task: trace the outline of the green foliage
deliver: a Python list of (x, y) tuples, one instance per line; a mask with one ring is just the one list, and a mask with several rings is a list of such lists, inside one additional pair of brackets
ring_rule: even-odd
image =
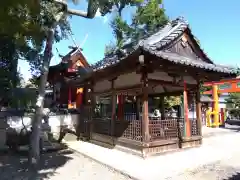
[(122, 12), (123, 9), (127, 6), (137, 6), (141, 4), (141, 3), (145, 1), (143, 0), (98, 0), (98, 3), (100, 11), (102, 14), (103, 15), (107, 15), (105, 14), (110, 13), (116, 10), (117, 11), (119, 16), (121, 16)]
[(237, 67), (237, 76), (240, 76), (240, 67)]
[(167, 107), (167, 109), (171, 107), (176, 106), (181, 104), (181, 97), (179, 96), (167, 96), (169, 97), (164, 97), (164, 105), (166, 109)]
[(109, 44), (105, 46), (105, 50), (104, 55), (106, 56), (114, 52), (116, 48), (116, 45), (112, 42), (109, 43)]
[(152, 34), (158, 30), (168, 22), (168, 19), (166, 15), (165, 16), (165, 11), (162, 7), (162, 0), (150, 0), (144, 5), (138, 7), (136, 13), (133, 18), (133, 22), (132, 26), (135, 31), (134, 35), (134, 39), (138, 39), (137, 40), (147, 35), (147, 36)]
[(12, 38), (11, 37), (3, 36), (4, 35), (0, 36), (0, 70), (1, 68), (0, 73), (0, 99), (5, 99), (5, 101), (9, 101), (7, 100), (6, 99), (12, 95), (10, 90), (14, 88), (18, 85), (19, 81), (17, 69), (17, 63), (18, 58), (16, 53), (14, 49), (15, 49), (15, 44)]
[[(29, 61), (33, 71), (36, 67), (40, 67), (41, 62), (41, 54), (44, 47), (44, 43), (46, 39), (46, 31), (53, 23), (55, 21), (54, 16), (56, 14), (60, 11), (60, 7), (51, 1), (47, 0), (42, 0), (38, 1), (34, 0), (20, 0), (22, 1), (9, 0), (1, 3), (0, 12), (0, 24), (2, 28), (0, 30), (1, 37), (7, 37), (12, 43), (12, 47), (7, 50), (7, 52), (13, 52), (10, 54), (14, 54), (15, 58), (8, 58), (7, 62), (8, 61), (16, 61), (20, 58)], [(59, 27), (56, 31), (55, 40), (57, 42), (63, 38), (67, 38), (67, 34), (70, 30), (70, 26), (65, 16), (59, 23)], [(0, 51), (4, 51), (1, 47)], [(0, 39), (2, 44), (4, 42)]]
[(131, 27), (127, 24), (127, 22), (122, 19), (121, 16), (117, 15), (110, 24), (111, 28), (113, 29), (113, 33), (116, 39), (116, 46), (118, 47), (122, 47), (125, 40), (127, 40), (128, 37), (126, 33), (129, 33), (127, 32), (131, 31)]
[(39, 76), (33, 75), (32, 78), (29, 79), (29, 85), (28, 83), (26, 87), (31, 87), (38, 88), (40, 84), (40, 80)]
[[(19, 1), (13, 0), (10, 0), (1, 2), (0, 11), (0, 23), (1, 27), (0, 32), (0, 86), (2, 87), (0, 91), (0, 99), (8, 97), (13, 97), (13, 90), (20, 82), (19, 72), (17, 71), (18, 59), (24, 59), (31, 63), (30, 64), (33, 70), (38, 69), (41, 64), (41, 54), (44, 47), (44, 43), (46, 38), (46, 31), (54, 21), (54, 15), (59, 11), (60, 7), (56, 6), (52, 1), (46, 0), (42, 0), (38, 1), (34, 0), (23, 0)], [(58, 30), (56, 33), (55, 40), (58, 41), (61, 39), (66, 37), (67, 33), (70, 29), (68, 22), (65, 17), (59, 24)]]
[(207, 86), (205, 87), (201, 85), (200, 88), (200, 92), (202, 95), (205, 91), (209, 91), (213, 89), (212, 88), (211, 86)]
[[(129, 24), (124, 20), (123, 21), (121, 14), (122, 8), (116, 10), (119, 12), (114, 18), (111, 22), (110, 24), (113, 30), (113, 34), (114, 34), (116, 40), (116, 44), (115, 45), (116, 49), (121, 49), (124, 45), (124, 44), (130, 40), (133, 42), (137, 43), (140, 39), (150, 35), (157, 31), (168, 22), (168, 19), (163, 8), (162, 7), (162, 1), (158, 0), (150, 0), (146, 2), (142, 1), (136, 1), (133, 4), (133, 0), (131, 5), (135, 5), (137, 8), (135, 15), (132, 18), (132, 22), (133, 23)], [(109, 48), (108, 44), (105, 48)], [(113, 48), (111, 52), (114, 51)]]
[(14, 96), (16, 98), (10, 98), (9, 101), (9, 107), (14, 108), (24, 108), (28, 109), (30, 107), (34, 107), (34, 106), (36, 102), (36, 98), (37, 92), (36, 94), (36, 89), (34, 88), (20, 87), (22, 88), (16, 88), (13, 90)]
[[(0, 92), (3, 97), (8, 93), (12, 94), (9, 90), (14, 88), (19, 83), (19, 79), (17, 71), (17, 67), (18, 59), (22, 59), (27, 60), (30, 64), (33, 75), (38, 75), (40, 74), (43, 57), (43, 50), (46, 39), (46, 33), (49, 28), (51, 28), (55, 20), (55, 15), (59, 13), (62, 7), (58, 5), (52, 0), (23, 0), (19, 1), (13, 0), (10, 0), (1, 2), (0, 11), (0, 23), (1, 27), (0, 32), (0, 84), (1, 88)], [(71, 29), (67, 17), (63, 17), (58, 24), (58, 26), (55, 31), (55, 41), (58, 42), (62, 39), (66, 38)], [(104, 14), (111, 12), (115, 6), (129, 5), (134, 1), (121, 1), (120, 4), (116, 1), (109, 1), (91, 0), (96, 1), (100, 8), (100, 11)], [(78, 0), (71, 0), (76, 4)]]
[(227, 104), (227, 108), (228, 108), (230, 113), (232, 116), (240, 118), (240, 93), (230, 93), (228, 98), (226, 100)]

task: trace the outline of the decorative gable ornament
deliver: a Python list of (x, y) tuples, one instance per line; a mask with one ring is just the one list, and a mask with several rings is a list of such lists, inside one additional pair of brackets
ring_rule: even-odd
[(184, 34), (181, 39), (183, 41), (181, 43), (184, 48), (187, 47), (187, 43), (188, 41), (186, 36)]

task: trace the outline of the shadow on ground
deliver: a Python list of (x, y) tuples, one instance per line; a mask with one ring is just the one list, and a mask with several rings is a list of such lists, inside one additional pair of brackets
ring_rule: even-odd
[(237, 132), (239, 132), (240, 130), (240, 121), (232, 121), (229, 125), (229, 122), (228, 122), (224, 125), (226, 126), (221, 128), (225, 129), (230, 130)]
[(26, 151), (22, 151), (15, 154), (6, 153), (1, 155), (0, 158), (0, 170), (1, 180), (36, 180), (51, 179), (51, 175), (52, 176), (56, 173), (56, 169), (62, 166), (68, 161), (72, 159), (69, 155), (74, 153), (72, 151), (65, 149), (64, 150), (52, 152), (45, 152), (45, 153), (41, 155), (41, 159), (36, 170), (35, 170), (29, 166), (28, 161), (28, 152)]
[(237, 173), (227, 178), (223, 179), (224, 180), (240, 180), (240, 173)]

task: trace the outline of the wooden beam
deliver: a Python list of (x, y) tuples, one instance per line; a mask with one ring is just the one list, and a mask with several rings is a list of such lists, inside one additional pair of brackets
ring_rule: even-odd
[[(141, 89), (141, 84), (137, 84), (137, 85), (126, 86), (124, 87), (116, 88), (114, 89), (116, 94), (123, 93), (127, 93), (129, 91), (140, 91)], [(108, 90), (107, 90), (99, 92), (95, 92), (96, 95), (111, 94), (112, 92), (112, 90), (110, 89)]]
[[(178, 75), (189, 75), (195, 78), (198, 78), (196, 77), (195, 76), (196, 72), (200, 74), (201, 74), (200, 79), (206, 81), (206, 79), (209, 79), (209, 81), (220, 79), (223, 77), (230, 77), (234, 76), (227, 73), (214, 72), (214, 71), (207, 70), (203, 68), (198, 68), (190, 66), (179, 64), (175, 64), (169, 61), (155, 56), (151, 54), (148, 54), (148, 58), (152, 59), (153, 63), (154, 70), (156, 70), (156, 69), (160, 71), (172, 73), (176, 73), (176, 71)], [(180, 70), (181, 68), (181, 72)]]
[(182, 87), (184, 86), (180, 84), (176, 84), (170, 81), (161, 80), (153, 79), (149, 78), (148, 81), (150, 85), (164, 85), (162, 86), (167, 85), (178, 87)]
[(149, 97), (155, 97), (170, 96), (178, 96), (182, 95), (183, 91), (182, 89), (181, 91), (167, 92), (161, 93), (149, 94)]
[[(175, 83), (171, 81), (160, 80), (154, 79), (148, 79), (149, 85), (162, 85), (162, 86), (166, 85), (174, 87), (179, 87), (183, 88), (184, 87), (183, 82), (177, 83)], [(189, 88), (190, 87), (194, 87), (197, 85), (193, 84), (187, 84)]]

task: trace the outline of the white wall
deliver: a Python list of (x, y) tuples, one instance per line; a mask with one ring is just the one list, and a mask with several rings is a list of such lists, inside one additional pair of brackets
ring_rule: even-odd
[[(6, 128), (10, 126), (10, 127), (14, 128), (18, 131), (19, 131), (23, 128), (23, 124), (28, 128), (31, 124), (31, 117), (25, 117), (13, 116), (11, 117), (7, 117), (7, 121), (3, 119), (1, 119), (0, 124), (0, 147), (5, 144), (6, 137)], [(77, 123), (79, 115), (77, 114), (70, 114), (68, 115), (62, 115), (50, 116), (49, 119), (49, 125), (51, 128), (51, 133), (55, 134), (59, 133), (60, 125), (67, 125), (69, 129), (75, 130), (74, 127)]]

